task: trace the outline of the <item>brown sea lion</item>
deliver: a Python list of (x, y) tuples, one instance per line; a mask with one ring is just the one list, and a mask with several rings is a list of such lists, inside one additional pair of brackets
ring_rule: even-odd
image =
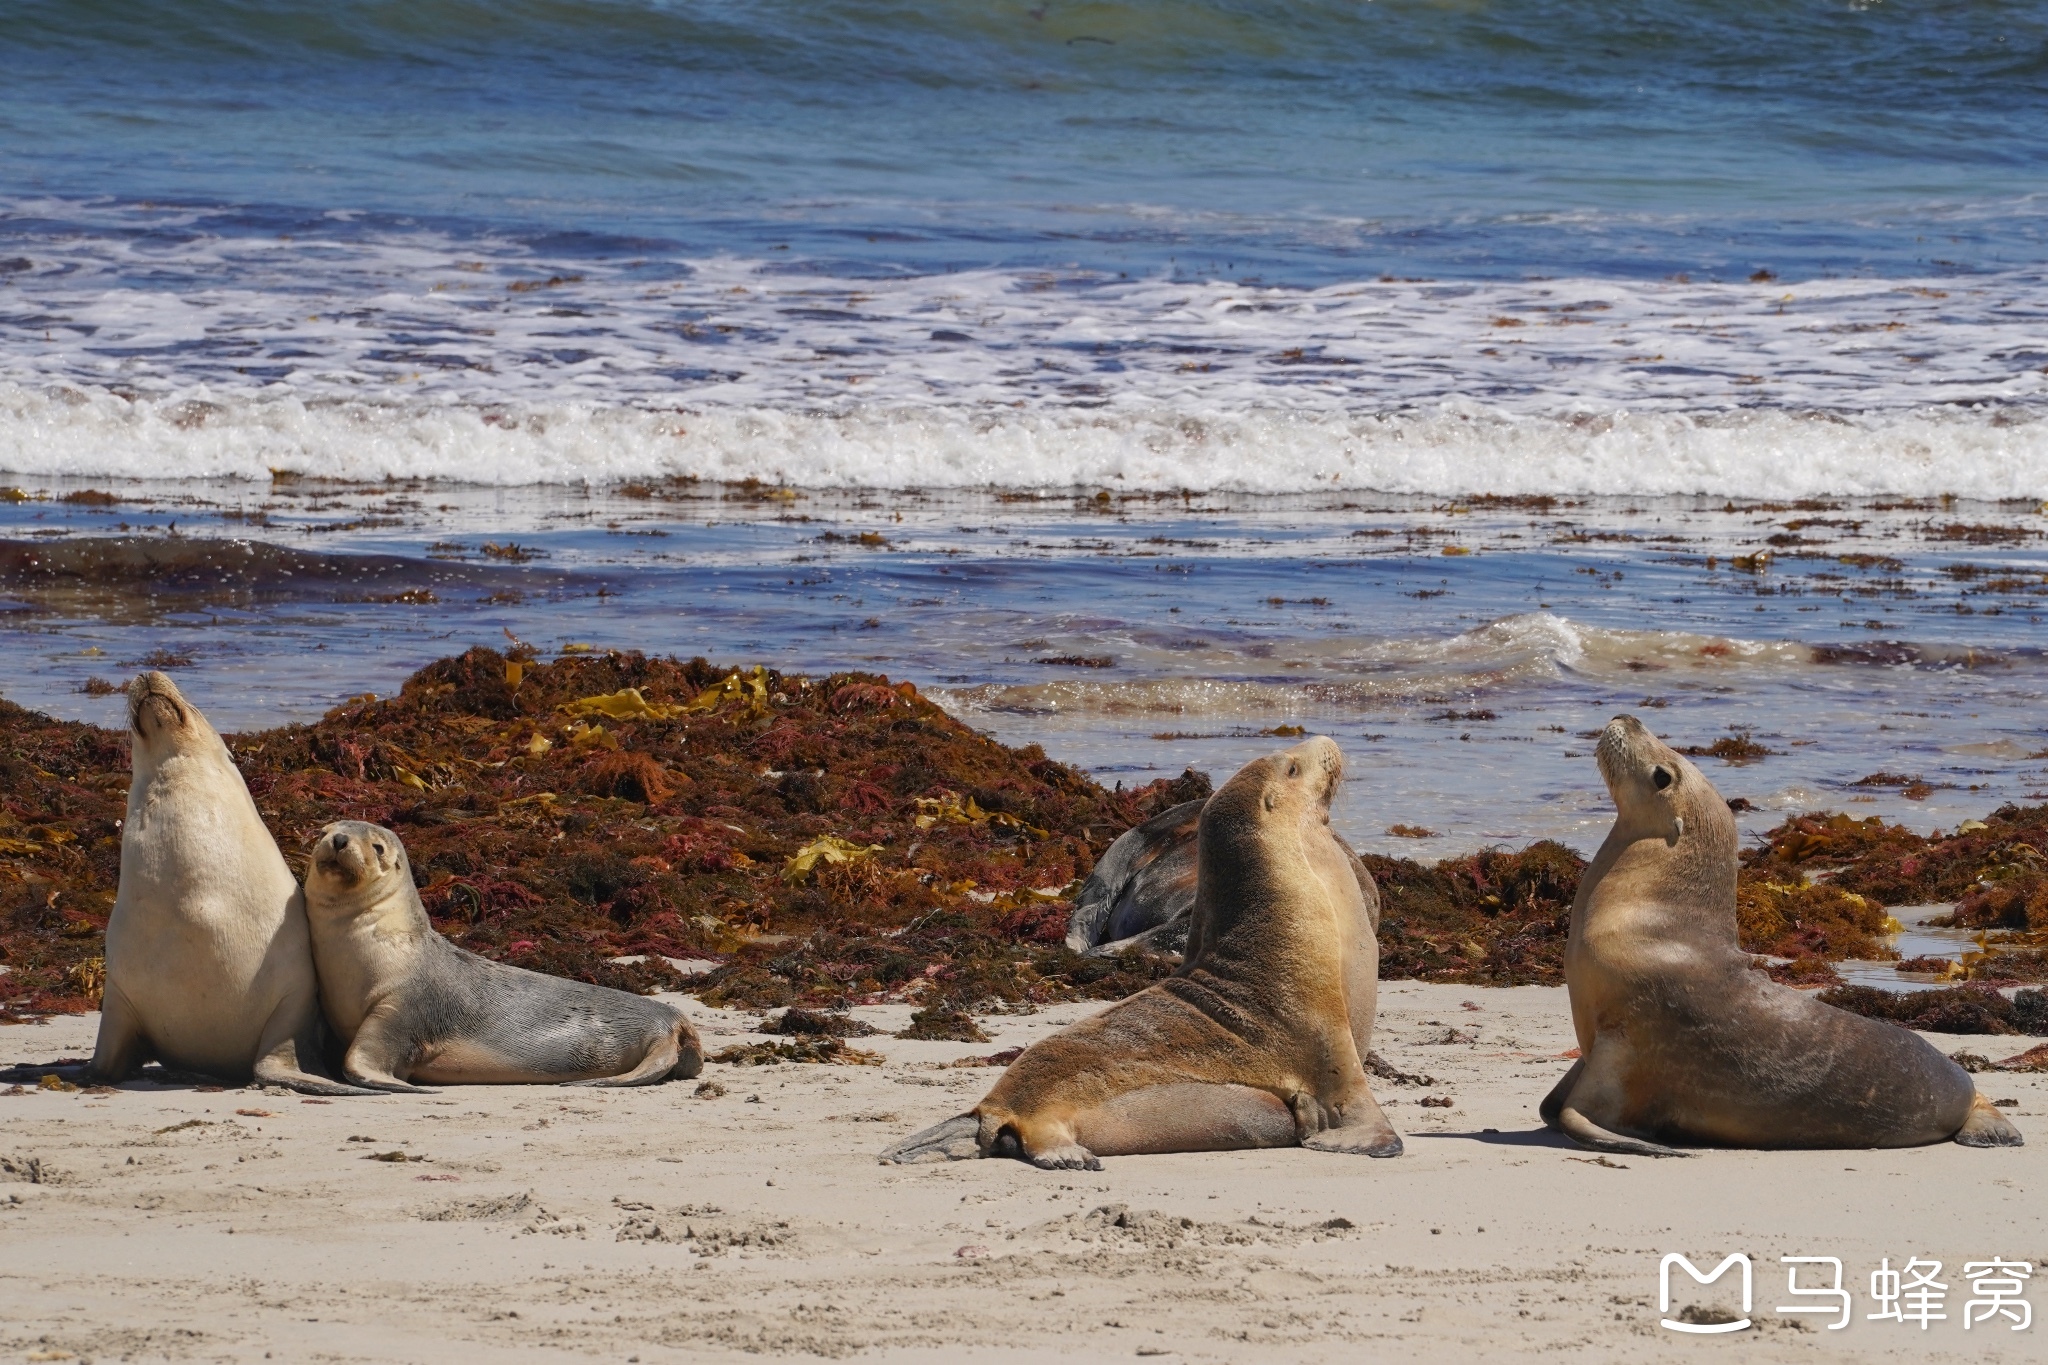
[(1608, 724), (1597, 746), (1598, 765), (1618, 810), (1613, 828), (1584, 876), (1572, 912), (1565, 973), (1582, 1056), (1541, 1105), (1543, 1121), (1589, 1149), (1660, 1156), (1684, 1154), (1669, 1144), (1754, 1148), (1868, 1148), (1922, 1145), (1951, 1139), (1972, 1146), (2020, 1145), (2022, 1138), (2008, 1120), (1982, 1098), (1963, 1069), (1906, 1029), (1832, 1008), (1755, 970), (1738, 942), (1736, 912), (1737, 827), (1726, 803), (1696, 768), (1628, 715)]
[(352, 1082), (380, 1090), (416, 1091), (415, 1080), (456, 1084), (570, 1083), (597, 1086), (634, 1086), (695, 1077), (702, 1068), (702, 1043), (681, 1011), (646, 997), (493, 962), (456, 946), (435, 931), (421, 903), (403, 845), (390, 829), (347, 820), (327, 826), (314, 842), (305, 885), (321, 999), (328, 1021), (348, 1046), (343, 1071)]
[(895, 1144), (881, 1159), (902, 1163), (984, 1156), (1018, 1156), (1046, 1169), (1099, 1168), (1102, 1155), (1223, 1150), (1294, 1145), (1377, 1156), (1397, 1156), (1403, 1145), (1371, 1094), (1361, 1061), (1370, 1050), (1377, 989), (1376, 899), (1328, 828), (1329, 809), (1343, 772), (1338, 746), (1321, 737), (1248, 765), (1210, 799), (1200, 816), (1197, 897), (1184, 963), (1178, 974), (1029, 1048), (974, 1110)]
[(120, 878), (106, 936), (106, 981), (98, 1038), (86, 1077), (105, 1084), (125, 1080), (150, 1059), (236, 1084), (254, 1081), (316, 1094), (368, 1094), (319, 1074), (322, 1037), (315, 974), (302, 895), (223, 741), (203, 715), (162, 672), (141, 674), (128, 688), (132, 781), (122, 832)]

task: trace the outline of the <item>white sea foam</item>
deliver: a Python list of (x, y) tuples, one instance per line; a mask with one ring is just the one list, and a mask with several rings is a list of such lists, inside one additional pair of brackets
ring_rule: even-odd
[(1860, 279), (1712, 284), (1594, 279), (1454, 283), (1372, 280), (1314, 289), (990, 270), (884, 279), (834, 278), (757, 260), (577, 261), (543, 259), (523, 245), (411, 232), (298, 242), (192, 232), (58, 237), (0, 277), (0, 467), (39, 474), (263, 477), (272, 468), (363, 477), (435, 477), (492, 483), (601, 481), (683, 474), (832, 486), (979, 486), (1535, 492), (2036, 496), (2048, 491), (2048, 425), (2034, 415), (2048, 395), (2048, 277), (2035, 270), (1957, 281)]
[(1618, 413), (1572, 418), (1515, 415), (1470, 402), (1445, 402), (1420, 411), (1353, 416), (1269, 408), (1230, 413), (1026, 411), (1013, 413), (922, 408), (826, 413), (714, 408), (684, 414), (592, 405), (487, 410), (456, 405), (319, 402), (289, 396), (132, 398), (72, 385), (54, 389), (0, 384), (0, 469), (35, 475), (267, 478), (274, 469), (353, 479), (430, 478), (491, 484), (604, 482), (683, 476), (829, 487), (1214, 489), (1249, 492), (1334, 491), (1667, 494), (1786, 498), (1835, 494), (2036, 498), (2048, 492), (2048, 423), (1950, 411), (1829, 417), (1770, 411), (1735, 414)]
[(1502, 690), (1537, 688), (1570, 675), (1619, 681), (1646, 667), (1680, 678), (1780, 675), (1813, 664), (1814, 650), (1802, 643), (1714, 636), (1695, 632), (1601, 629), (1546, 611), (1506, 617), (1450, 636), (1385, 636), (1336, 640), (1301, 638), (1289, 641), (1289, 666), (1296, 674), (1285, 681), (1243, 676), (1253, 660), (1217, 647), (1199, 658), (1201, 677), (1189, 672), (1190, 655), (1158, 660), (1131, 649), (1117, 660), (1129, 673), (1164, 663), (1153, 676), (1102, 681), (1080, 678), (1027, 683), (990, 683), (934, 691), (960, 712), (1126, 716), (1174, 716), (1203, 720), (1289, 715), (1307, 708), (1331, 713), (1409, 703), (1444, 692), (1476, 697)]

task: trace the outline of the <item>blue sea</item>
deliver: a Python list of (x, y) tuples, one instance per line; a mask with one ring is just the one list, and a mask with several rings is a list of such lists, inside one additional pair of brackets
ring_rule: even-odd
[(573, 482), (676, 473), (842, 485), (1191, 487), (1788, 494), (1845, 492), (2039, 496), (2044, 476), (2048, 11), (2026, 3), (1877, 3), (1873, 0), (1238, 3), (652, 3), (645, 1), (6, 0), (0, 54), (0, 466), (33, 473), (428, 476), (487, 482)]
[(1558, 833), (1587, 844), (1606, 819), (1583, 733), (1630, 707), (1690, 744), (1746, 729), (1775, 755), (1714, 774), (1764, 822), (1820, 804), (1949, 823), (2044, 787), (2048, 489), (2048, 7), (1996, 0), (1436, 0), (657, 3), (652, 0), (0, 0), (0, 486), (0, 691), (51, 711), (113, 719), (81, 686), (153, 658), (186, 658), (191, 691), (235, 727), (304, 717), (471, 643), (622, 646), (911, 677), (1007, 740), (1035, 739), (1111, 781), (1238, 764), (1296, 723), (1338, 734), (1362, 778), (1345, 828), (1370, 845), (1394, 822), (1437, 829), (1437, 850)]

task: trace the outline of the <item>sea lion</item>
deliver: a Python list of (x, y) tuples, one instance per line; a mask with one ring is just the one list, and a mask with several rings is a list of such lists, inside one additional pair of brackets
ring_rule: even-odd
[(1581, 883), (1572, 911), (1565, 975), (1582, 1056), (1540, 1106), (1544, 1122), (1589, 1149), (1657, 1156), (1687, 1155), (1669, 1144), (1755, 1148), (1868, 1148), (1914, 1146), (1950, 1139), (1971, 1146), (2020, 1145), (2021, 1134), (1979, 1095), (1963, 1069), (1911, 1032), (1826, 1005), (1755, 970), (1738, 943), (1736, 913), (1737, 827), (1727, 804), (1697, 769), (1626, 714), (1608, 724), (1596, 748), (1599, 767), (1617, 808), (1617, 819)]
[[(1170, 955), (1182, 955), (1190, 928), (1197, 887), (1197, 833), (1206, 797), (1175, 805), (1121, 834), (1097, 862), (1076, 899), (1066, 941), (1071, 951), (1104, 958), (1134, 948)], [(1378, 899), (1370, 875), (1346, 841), (1333, 835), (1350, 863), (1371, 911), (1375, 933), (1378, 921)]]
[(325, 827), (313, 843), (304, 888), (322, 1004), (329, 1022), (348, 1047), (342, 1071), (352, 1082), (378, 1090), (413, 1091), (415, 1080), (456, 1084), (564, 1083), (613, 1087), (696, 1077), (703, 1065), (701, 1041), (681, 1011), (645, 997), (497, 963), (455, 946), (434, 929), (420, 901), (403, 844), (388, 828), (345, 820)]
[(1343, 770), (1338, 746), (1321, 737), (1248, 765), (1208, 801), (1199, 821), (1197, 897), (1184, 964), (1177, 974), (1027, 1049), (974, 1110), (906, 1139), (882, 1154), (883, 1161), (905, 1163), (982, 1156), (1019, 1156), (1047, 1169), (1099, 1168), (1101, 1155), (1223, 1150), (1294, 1145), (1377, 1156), (1397, 1155), (1403, 1145), (1370, 1093), (1364, 1070), (1376, 1011), (1377, 949), (1370, 878), (1362, 884), (1328, 827), (1328, 813)]
[(1119, 835), (1096, 863), (1075, 902), (1066, 942), (1072, 951), (1103, 957), (1138, 945), (1162, 953), (1180, 953), (1184, 948), (1197, 885), (1197, 833), (1207, 796), (1173, 806)]
[(127, 1079), (149, 1059), (230, 1082), (276, 1084), (315, 1094), (369, 1094), (316, 1074), (321, 1052), (321, 1021), (308, 929), (301, 892), (219, 734), (162, 672), (148, 672), (128, 687), (132, 780), (122, 835), (120, 879), (106, 937), (106, 980), (97, 1042), (86, 1076), (108, 1084)]

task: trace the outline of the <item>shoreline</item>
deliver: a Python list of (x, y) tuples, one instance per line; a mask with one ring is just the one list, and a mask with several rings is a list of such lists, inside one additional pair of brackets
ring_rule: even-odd
[[(114, 1094), (0, 1093), (0, 1312), (0, 1346), (41, 1359), (323, 1358), (347, 1361), (834, 1358), (1066, 1360), (1083, 1340), (1092, 1354), (1227, 1362), (1269, 1348), (1337, 1363), (1377, 1346), (1427, 1360), (1552, 1360), (1560, 1349), (1657, 1361), (1696, 1359), (1700, 1345), (1657, 1328), (1658, 1258), (1677, 1250), (1705, 1268), (1733, 1249), (1756, 1259), (1755, 1313), (1744, 1350), (1762, 1360), (1806, 1360), (1837, 1336), (1784, 1313), (1782, 1255), (1842, 1256), (1859, 1307), (1841, 1343), (1867, 1356), (1939, 1361), (2030, 1359), (2032, 1335), (1960, 1328), (1961, 1279), (1929, 1334), (1866, 1321), (1863, 1285), (1879, 1258), (2039, 1258), (2037, 1223), (2013, 1194), (2048, 1181), (2048, 1143), (1984, 1152), (1949, 1145), (1884, 1152), (1706, 1152), (1694, 1160), (1600, 1159), (1539, 1130), (1533, 1106), (1566, 1067), (1572, 1032), (1562, 988), (1383, 984), (1375, 1047), (1402, 1071), (1429, 1073), (1435, 1086), (1373, 1085), (1408, 1144), (1404, 1157), (1376, 1161), (1295, 1150), (1108, 1159), (1103, 1173), (1041, 1172), (1014, 1160), (882, 1168), (874, 1156), (890, 1140), (972, 1105), (996, 1073), (952, 1062), (1027, 1042), (1100, 1006), (1066, 1005), (981, 1019), (992, 1041), (974, 1045), (896, 1040), (906, 1007), (855, 1009), (886, 1032), (859, 1042), (887, 1058), (881, 1065), (706, 1066), (726, 1095), (697, 1100), (689, 1083), (610, 1093), (534, 1087), (447, 1087), (439, 1094), (305, 1103), (297, 1095), (130, 1084)], [(90, 1047), (92, 1015), (0, 1031), (0, 1062)], [(2048, 1110), (2048, 1076), (1999, 1076), (1987, 1091), (2027, 1130)], [(676, 997), (715, 1050), (750, 1037), (756, 1016)], [(1674, 1303), (1731, 1308), (1721, 1282)], [(1932, 1204), (1889, 1195), (1939, 1190)], [(45, 1183), (19, 1177), (34, 1159)]]
[[(910, 684), (853, 672), (823, 678), (591, 650), (558, 655), (476, 648), (418, 670), (395, 698), (357, 698), (317, 723), (233, 737), (233, 754), (288, 861), (330, 820), (359, 818), (400, 832), (438, 931), (493, 960), (639, 992), (681, 987), (676, 958), (720, 963), (696, 988), (710, 1004), (838, 1009), (891, 1002), (928, 1010), (940, 1036), (962, 1012), (1119, 998), (1172, 971), (1178, 959), (1141, 952), (1082, 957), (1066, 944), (1075, 897), (1096, 861), (1123, 830), (1212, 788), (1203, 772), (1112, 790), (1031, 745), (1015, 749), (963, 724)], [(2048, 806), (2007, 806), (1929, 837), (1879, 819), (1811, 812), (1778, 823), (1742, 855), (1737, 896), (1738, 930), (1759, 968), (1856, 1012), (1969, 1034), (2048, 1033), (2048, 867)], [(91, 1008), (104, 970), (98, 949), (115, 896), (127, 780), (125, 735), (0, 705), (20, 795), (0, 817), (0, 866), (29, 902), (0, 932), (8, 974), (0, 1021)], [(1557, 983), (1583, 857), (1552, 839), (1433, 861), (1360, 850), (1383, 898), (1378, 950), (1383, 978), (1505, 986)], [(1841, 982), (1832, 961), (1882, 959), (1897, 928), (1886, 907), (1952, 904), (1952, 926), (1984, 935), (1975, 951), (1905, 964), (1911, 1001)]]

